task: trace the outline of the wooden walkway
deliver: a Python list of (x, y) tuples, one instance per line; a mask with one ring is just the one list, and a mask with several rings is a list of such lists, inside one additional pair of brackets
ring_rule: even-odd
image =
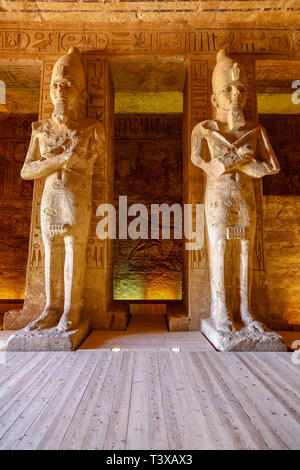
[(6, 362), (0, 365), (0, 449), (240, 449), (294, 449), (300, 447), (299, 395), (300, 383), (300, 367), (291, 362), (291, 353), (218, 353), (214, 351), (154, 351), (132, 350), (113, 352), (109, 349), (95, 350), (79, 350), (73, 353), (51, 352), (29, 353), (6, 353)]
[(182, 350), (187, 351), (215, 351), (215, 349), (200, 331), (168, 331), (164, 316), (152, 315), (137, 315), (132, 317), (126, 331), (104, 331), (96, 330), (92, 332), (80, 347), (80, 349), (110, 349), (114, 347), (119, 347), (123, 350), (151, 350), (158, 351), (169, 350), (173, 347), (178, 347)]

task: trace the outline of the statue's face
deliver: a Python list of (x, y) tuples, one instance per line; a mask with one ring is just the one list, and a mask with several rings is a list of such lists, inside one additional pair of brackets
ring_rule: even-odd
[(218, 91), (216, 95), (214, 95), (213, 104), (218, 107), (224, 111), (228, 111), (234, 108), (238, 108), (243, 109), (246, 103), (247, 99), (247, 90), (243, 83), (239, 81), (234, 81), (229, 83), (224, 86)]
[(80, 98), (80, 91), (74, 80), (68, 77), (62, 78), (56, 77), (51, 81), (50, 90), (50, 94), (52, 102), (55, 106), (60, 102), (65, 102), (68, 106), (69, 109), (71, 109), (78, 105)]

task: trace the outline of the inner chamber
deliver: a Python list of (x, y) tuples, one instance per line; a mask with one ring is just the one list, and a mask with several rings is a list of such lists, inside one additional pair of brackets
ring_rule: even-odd
[[(115, 92), (115, 136), (114, 149), (115, 153), (114, 198), (118, 221), (119, 196), (127, 196), (128, 207), (133, 204), (144, 204), (148, 211), (148, 239), (115, 239), (114, 244), (113, 277), (113, 292), (114, 300), (138, 300), (142, 301), (167, 300), (182, 300), (183, 254), (183, 241), (179, 239), (174, 240), (174, 217), (171, 213), (171, 222), (170, 239), (162, 239), (162, 218), (160, 217), (159, 238), (152, 239), (150, 226), (151, 204), (182, 204), (183, 181), (182, 164), (183, 91), (185, 79), (185, 61), (174, 59), (147, 60), (140, 61), (114, 61), (110, 64)], [(128, 217), (128, 224), (136, 217)]]

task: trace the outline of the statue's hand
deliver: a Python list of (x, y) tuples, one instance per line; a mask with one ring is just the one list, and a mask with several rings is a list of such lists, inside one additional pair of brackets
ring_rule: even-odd
[(46, 153), (43, 153), (43, 158), (49, 158), (62, 154), (65, 150), (66, 149), (62, 146), (57, 146), (59, 147), (51, 148), (51, 150)]
[(71, 155), (67, 156), (66, 157), (66, 164), (64, 165), (64, 169), (71, 171), (74, 170), (84, 170), (86, 169), (88, 164), (87, 163), (85, 159), (80, 158), (76, 152), (73, 152)]
[(238, 149), (234, 146), (231, 146), (233, 147), (229, 149), (225, 152), (219, 154), (215, 159), (220, 161), (224, 166), (226, 171), (230, 171), (235, 168), (238, 168), (243, 165), (249, 162), (252, 158), (250, 153), (246, 153), (244, 149)]
[(237, 152), (239, 156), (239, 163), (242, 165), (250, 162), (253, 161), (253, 151), (247, 144), (238, 148)]

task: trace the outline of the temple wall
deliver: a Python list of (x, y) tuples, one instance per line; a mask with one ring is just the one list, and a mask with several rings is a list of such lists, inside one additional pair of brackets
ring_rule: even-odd
[[(182, 114), (123, 115), (116, 115), (115, 124), (115, 207), (118, 208), (119, 196), (127, 195), (128, 206), (141, 202), (147, 206), (150, 222), (151, 204), (182, 204)], [(161, 232), (157, 240), (150, 239), (151, 234), (149, 222), (148, 231), (149, 239), (123, 240), (118, 239), (114, 241), (114, 300), (182, 300), (183, 244), (182, 240), (173, 240), (174, 226), (171, 227), (171, 240), (163, 240)]]
[(30, 139), (32, 121), (36, 120), (37, 116), (33, 114), (29, 115), (16, 114), (7, 116), (3, 112), (0, 116), (0, 299), (24, 299), (25, 287), (25, 278), (28, 250), (33, 187), (32, 182), (22, 180), (20, 173), (26, 154)]
[(269, 322), (274, 328), (287, 327), (287, 325), (300, 324), (299, 311), (300, 283), (300, 150), (299, 146), (300, 124), (300, 115), (260, 115), (260, 121), (266, 129), (282, 169), (279, 174), (264, 179), (263, 186), (263, 211), (264, 257), (266, 276), (266, 286)]

